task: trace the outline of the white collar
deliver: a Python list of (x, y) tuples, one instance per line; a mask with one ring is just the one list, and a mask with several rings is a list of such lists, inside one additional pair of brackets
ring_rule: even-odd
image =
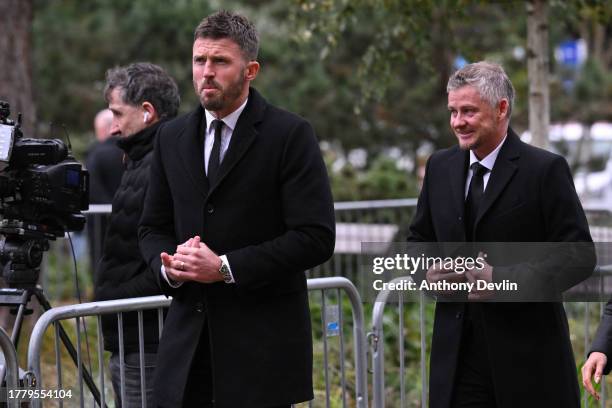
[[(230, 130), (232, 133), (235, 128), (238, 120), (248, 101), (248, 96), (243, 104), (234, 111), (223, 118), (220, 119)], [(218, 119), (210, 111), (205, 109), (205, 114), (207, 126), (208, 127), (207, 131), (210, 132), (210, 127), (215, 119)]]
[(481, 160), (477, 158), (472, 150), (470, 150), (470, 168), (473, 163), (478, 162), (485, 167), (490, 171), (493, 169), (496, 160), (500, 150), (505, 141), (507, 137), (507, 132), (502, 140), (494, 150)]

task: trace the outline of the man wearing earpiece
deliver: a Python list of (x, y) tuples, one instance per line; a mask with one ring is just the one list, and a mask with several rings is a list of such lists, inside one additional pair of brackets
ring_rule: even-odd
[[(105, 97), (113, 116), (111, 133), (119, 137), (118, 145), (124, 152), (125, 171), (118, 189), (112, 201), (112, 212), (105, 242), (104, 252), (96, 273), (95, 292), (96, 300), (104, 300), (147, 296), (161, 294), (160, 287), (140, 252), (137, 231), (146, 193), (149, 185), (148, 178), (155, 136), (161, 123), (176, 116), (180, 101), (178, 88), (174, 80), (160, 67), (149, 63), (137, 63), (124, 67), (119, 67), (109, 70), (106, 75)], [(112, 382), (116, 397), (116, 407), (142, 407), (137, 313), (123, 314), (123, 327), (125, 394), (121, 399), (119, 341), (116, 315), (104, 315), (102, 321), (105, 349), (111, 352), (110, 369)], [(156, 312), (144, 313), (144, 334), (146, 406), (152, 406), (153, 373), (159, 336)]]

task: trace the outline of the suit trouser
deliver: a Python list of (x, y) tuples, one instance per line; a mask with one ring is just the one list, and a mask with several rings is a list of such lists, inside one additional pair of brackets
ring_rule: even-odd
[[(120, 360), (119, 352), (113, 352), (110, 358), (109, 365), (112, 385), (115, 393), (115, 405), (119, 408), (138, 408), (142, 407), (141, 377), (140, 372), (140, 356), (138, 352), (124, 354), (124, 360), (125, 400), (121, 399)], [(144, 353), (144, 368), (146, 387), (146, 407), (154, 407), (153, 386), (153, 381), (156, 357), (156, 353)]]
[(493, 408), (497, 406), (495, 399), (494, 386), (492, 380), (491, 371), (487, 348), (487, 342), (483, 325), (481, 305), (477, 303), (467, 303), (460, 349), (455, 377), (453, 395), (450, 407), (457, 408), (469, 407), (474, 408)]

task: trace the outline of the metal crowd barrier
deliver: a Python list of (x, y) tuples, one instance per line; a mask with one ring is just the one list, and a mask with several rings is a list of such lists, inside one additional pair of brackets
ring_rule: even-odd
[[(385, 408), (385, 344), (384, 329), (386, 306), (392, 292), (388, 290), (381, 290), (375, 299), (372, 314), (372, 331), (368, 333), (371, 349), (373, 373), (373, 393), (372, 408)], [(402, 292), (397, 292), (398, 328), (398, 342), (400, 391), (400, 408), (408, 406), (406, 399), (405, 380), (405, 355), (404, 338), (405, 334), (404, 321), (404, 304)], [(427, 407), (427, 345), (425, 321), (425, 300), (424, 295), (421, 291), (419, 301), (420, 348), (421, 396), (421, 407)], [(399, 282), (412, 278), (411, 276), (394, 278), (391, 283)]]
[[(346, 359), (345, 355), (342, 307), (343, 305), (341, 293), (343, 292), (347, 295), (351, 307), (353, 323), (354, 356), (355, 366), (355, 392), (354, 405), (348, 405), (363, 408), (368, 408), (367, 377), (367, 346), (365, 334), (365, 322), (363, 308), (360, 295), (351, 281), (342, 277), (331, 277), (327, 278), (309, 279), (308, 284), (309, 291), (320, 290), (322, 298), (321, 318), (324, 331), (323, 336), (324, 358), (324, 375), (326, 388), (325, 397), (326, 395), (325, 407), (331, 407), (330, 398), (331, 392), (329, 378), (328, 355), (328, 328), (335, 328), (337, 323), (337, 331), (340, 342), (340, 350), (339, 361), (341, 376), (341, 394), (342, 408), (347, 407), (347, 386), (345, 372)], [(338, 322), (330, 321), (327, 316), (325, 293), (328, 289), (337, 291)], [(311, 400), (309, 407), (313, 406)]]
[(11, 339), (4, 329), (0, 328), (0, 349), (4, 357), (4, 366), (1, 371), (0, 379), (0, 383), (2, 383), (2, 379), (6, 378), (6, 387), (3, 391), (1, 400), (6, 402), (6, 406), (10, 408), (16, 408), (20, 406), (17, 398), (8, 398), (13, 396), (9, 394), (11, 390), (16, 391), (19, 384), (19, 371), (17, 353)]
[[(84, 316), (96, 316), (97, 337), (96, 348), (98, 360), (98, 376), (100, 396), (97, 406), (106, 407), (106, 394), (104, 370), (99, 368), (105, 367), (104, 359), (101, 314), (117, 313), (119, 322), (121, 322), (121, 313), (130, 312), (138, 312), (141, 372), (142, 376), (144, 353), (142, 331), (142, 310), (158, 309), (158, 316), (160, 316), (162, 309), (168, 307), (171, 300), (162, 296), (136, 298), (68, 305), (54, 308), (47, 311), (40, 317), (33, 328), (28, 347), (28, 369), (36, 380), (36, 387), (40, 389), (49, 388), (49, 384), (44, 382), (45, 377), (41, 368), (41, 356), (43, 348), (45, 335), (48, 328), (53, 325), (55, 330), (55, 364), (56, 382), (52, 386), (59, 390), (65, 389), (71, 385), (64, 382), (59, 335), (59, 325), (61, 321), (71, 319), (75, 320), (77, 360), (77, 374), (76, 385), (78, 389), (79, 406), (85, 407), (84, 379), (83, 375), (84, 369), (91, 369), (91, 365), (84, 367), (82, 340), (84, 325)], [(41, 400), (33, 400), (33, 407), (41, 407)], [(118, 327), (120, 338), (123, 334), (123, 326), (119, 323)], [(59, 406), (63, 407), (65, 400), (59, 399)], [(120, 343), (120, 355), (123, 356), (123, 345)], [(121, 388), (124, 396), (124, 385), (122, 381)], [(163, 322), (160, 317), (159, 324), (163, 328)], [(146, 385), (141, 382), (141, 390)], [(89, 355), (89, 342), (86, 346)], [(77, 397), (76, 389), (73, 396)], [(85, 341), (89, 340), (87, 335)], [(142, 402), (146, 404), (146, 399)]]
[[(406, 400), (405, 377), (405, 367), (406, 361), (404, 339), (406, 334), (404, 326), (405, 303), (401, 292), (393, 293), (388, 290), (383, 290), (376, 296), (372, 314), (372, 330), (367, 335), (370, 344), (373, 374), (372, 381), (373, 396), (372, 403), (372, 408), (382, 408), (387, 407), (385, 377), (385, 346), (384, 325), (396, 323), (398, 331), (398, 347), (396, 351), (399, 359), (399, 366), (393, 368), (398, 371), (400, 382), (398, 408), (413, 406)], [(591, 335), (592, 329), (596, 329), (604, 310), (605, 302), (573, 302), (564, 304), (569, 316), (573, 314), (581, 317), (583, 321), (584, 334), (583, 345), (585, 353), (584, 359), (592, 341)], [(421, 383), (420, 407), (428, 407), (428, 373), (427, 369), (428, 347), (430, 340), (427, 335), (426, 324), (427, 319), (432, 319), (433, 315), (428, 315), (425, 310), (426, 298), (424, 293), (420, 293), (419, 302), (420, 355), (419, 364)], [(598, 405), (602, 408), (607, 407), (606, 382), (606, 376), (602, 376), (600, 392), (601, 399), (598, 404), (593, 403), (589, 405), (590, 395), (583, 390), (583, 406), (586, 407)], [(387, 306), (392, 295), (397, 295), (392, 302), (397, 302), (397, 310), (398, 322), (393, 322), (388, 319), (391, 308)], [(603, 277), (612, 275), (612, 265), (597, 267), (595, 273)], [(407, 279), (412, 279), (411, 275), (393, 279), (391, 282), (400, 282)], [(598, 308), (599, 314), (593, 319), (593, 309)], [(580, 373), (578, 379), (581, 383)], [(591, 326), (594, 320), (595, 326)], [(578, 363), (578, 368), (582, 367)]]
[[(35, 379), (37, 389), (43, 389), (51, 387), (62, 389), (75, 386), (74, 398), (78, 400), (78, 406), (85, 407), (86, 393), (83, 380), (84, 369), (91, 369), (83, 350), (87, 345), (88, 337), (96, 337), (95, 353), (97, 357), (97, 376), (92, 373), (92, 377), (97, 378), (97, 386), (100, 391), (100, 400), (92, 402), (92, 406), (105, 406), (110, 394), (105, 385), (104, 367), (106, 366), (101, 332), (101, 314), (118, 313), (119, 338), (122, 339), (121, 313), (138, 311), (140, 351), (141, 389), (144, 397), (145, 385), (142, 380), (144, 379), (143, 324), (142, 316), (143, 310), (158, 309), (159, 326), (163, 327), (162, 309), (168, 307), (171, 301), (163, 296), (148, 297), (96, 302), (56, 307), (44, 313), (37, 322), (32, 332), (28, 348), (28, 368)], [(298, 406), (334, 406), (368, 408), (367, 379), (367, 351), (364, 315), (361, 299), (355, 287), (348, 279), (339, 277), (308, 279), (308, 288), (311, 293), (311, 306), (316, 300), (311, 292), (317, 291), (321, 293), (321, 330), (322, 338), (319, 344), (315, 341), (315, 347), (322, 348), (323, 364), (322, 374), (325, 387), (323, 402), (319, 401), (315, 394), (315, 400)], [(77, 377), (73, 384), (63, 379), (71, 371), (63, 369), (60, 345), (57, 335), (60, 322), (73, 319), (76, 332), (77, 365), (76, 370)], [(351, 312), (353, 327), (354, 383), (347, 381), (346, 365), (348, 361), (345, 340), (345, 318), (342, 312), (343, 306), (348, 305), (343, 300), (343, 295), (347, 297)], [(55, 329), (55, 372), (48, 367), (43, 371), (42, 358), (47, 330), (52, 325)], [(83, 340), (83, 327), (86, 317), (96, 317), (96, 335), (90, 334)], [(333, 337), (338, 337), (340, 343), (339, 354), (336, 359), (338, 367), (331, 367), (331, 351), (330, 342)], [(332, 371), (342, 373), (340, 382), (335, 388), (332, 379)], [(335, 304), (329, 305), (330, 293), (335, 296)], [(37, 407), (41, 406), (41, 400), (33, 400), (33, 406)], [(49, 378), (49, 370), (54, 374), (55, 382)], [(123, 348), (120, 341), (119, 355), (123, 356)], [(313, 322), (320, 317), (312, 313)], [(60, 400), (59, 407), (69, 402)], [(329, 311), (336, 309), (331, 318)], [(122, 375), (122, 395), (124, 395), (123, 379)], [(122, 368), (124, 359), (120, 359)], [(350, 389), (355, 389), (352, 396)], [(143, 406), (147, 403), (143, 399)]]
[[(381, 242), (404, 241), (416, 205), (417, 199), (402, 199), (335, 203), (335, 210), (337, 225), (337, 237), (334, 255), (330, 261), (310, 271), (308, 277), (313, 278), (342, 275), (358, 284), (360, 280), (361, 242)], [(399, 404), (416, 404), (427, 405), (427, 349), (430, 333), (426, 333), (426, 323), (432, 319), (431, 308), (426, 308), (422, 301), (418, 308), (420, 339), (420, 352), (421, 390), (412, 390), (411, 400), (406, 399), (404, 344), (400, 340), (398, 347), (401, 353), (399, 357), (400, 381), (398, 388), (400, 393)], [(376, 302), (374, 306), (372, 331), (369, 338), (372, 346), (373, 370), (373, 406), (383, 408), (385, 399), (384, 363), (382, 359), (384, 353), (382, 324), (384, 315), (392, 312), (384, 309), (384, 304)], [(578, 303), (565, 305), (568, 312), (568, 318), (574, 317), (576, 322), (572, 329), (572, 338), (575, 333), (580, 340), (575, 340), (573, 345), (577, 355), (581, 355), (582, 349), (587, 350), (599, 320), (594, 305)], [(585, 207), (593, 238), (597, 242), (612, 242), (612, 216), (609, 209)], [(336, 383), (345, 384), (345, 369), (343, 365), (337, 372), (333, 370), (325, 370), (326, 405), (335, 404), (334, 397), (330, 395), (329, 388)], [(322, 352), (325, 365), (331, 359), (327, 349), (337, 337), (340, 341), (339, 348), (344, 349), (344, 340), (337, 335), (328, 337), (324, 329), (323, 348)], [(346, 398), (346, 392), (341, 392), (340, 403), (343, 407), (352, 404)], [(364, 397), (367, 405), (366, 393), (361, 394), (356, 388), (355, 402)], [(108, 208), (95, 208), (97, 216), (103, 217)], [(321, 309), (321, 320), (324, 327), (326, 323), (325, 304)], [(391, 313), (401, 315), (401, 322), (407, 311), (399, 308)], [(403, 337), (412, 334), (405, 331), (405, 327), (400, 323), (398, 327)], [(321, 303), (329, 302), (324, 294), (321, 298)], [(605, 385), (602, 389), (603, 400), (605, 400)], [(420, 394), (418, 398), (414, 397), (416, 391)], [(604, 305), (599, 305), (600, 314)]]

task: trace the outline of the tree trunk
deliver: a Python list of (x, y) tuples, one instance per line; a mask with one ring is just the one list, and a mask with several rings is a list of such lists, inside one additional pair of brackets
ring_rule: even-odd
[(11, 107), (12, 118), (16, 119), (19, 112), (23, 113), (23, 128), (25, 137), (33, 137), (36, 110), (33, 102), (31, 54), (31, 32), (33, 13), (33, 0), (1, 0), (0, 5), (0, 100), (4, 100), (10, 103)]
[[(31, 56), (31, 32), (33, 12), (33, 0), (0, 0), (0, 100), (8, 102), (11, 106), (11, 118), (16, 120), (18, 112), (22, 112), (22, 127), (25, 137), (34, 137), (35, 107), (33, 102)], [(0, 326), (7, 330), (12, 328), (16, 317), (9, 313), (10, 307), (0, 307)], [(34, 307), (35, 313), (40, 314), (40, 307)], [(29, 304), (30, 308), (38, 302), (34, 301)], [(5, 287), (3, 282), (0, 287)]]
[(546, 0), (527, 0), (527, 54), (529, 93), (529, 127), (532, 138), (532, 144), (544, 148), (548, 147), (548, 130), (550, 119), (549, 74), (548, 20), (548, 5)]

